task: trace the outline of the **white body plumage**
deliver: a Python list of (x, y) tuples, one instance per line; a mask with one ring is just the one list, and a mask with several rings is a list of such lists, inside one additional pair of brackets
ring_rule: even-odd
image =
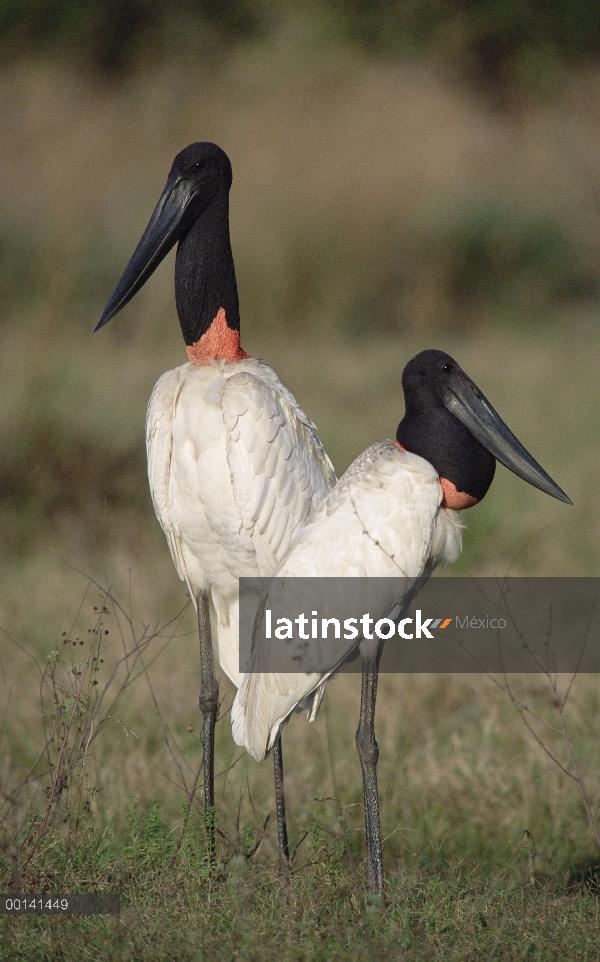
[(213, 648), (220, 665), (237, 688), (241, 682), (238, 648), (238, 577), (271, 574), (288, 549), (295, 534), (336, 481), (334, 470), (309, 420), (269, 366), (258, 359), (246, 358), (200, 365), (188, 362), (164, 374), (157, 382), (149, 403), (146, 431), (149, 479), (155, 511), (166, 536), (177, 572), (186, 585), (195, 604), (199, 591), (209, 591)]
[[(325, 577), (419, 578), (439, 564), (454, 561), (461, 552), (462, 526), (457, 512), (441, 506), (443, 493), (438, 474), (428, 461), (399, 447), (391, 441), (382, 441), (373, 445), (359, 456), (319, 506), (297, 537), (275, 574), (281, 577)], [(270, 749), (283, 722), (296, 708), (313, 706), (309, 719), (314, 717), (328, 674), (260, 672), (263, 653), (254, 649), (252, 671), (245, 675), (232, 709), (233, 736), (237, 744), (242, 745), (257, 759), (263, 759)], [(338, 663), (356, 644), (338, 642), (339, 652), (332, 652), (332, 663)], [(397, 598), (381, 598), (380, 616), (385, 616)]]

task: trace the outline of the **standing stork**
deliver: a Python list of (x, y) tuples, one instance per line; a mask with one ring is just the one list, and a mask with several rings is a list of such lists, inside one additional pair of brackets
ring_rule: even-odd
[[(237, 285), (229, 233), (229, 193), (232, 181), (231, 163), (222, 149), (212, 143), (195, 143), (182, 150), (175, 158), (163, 192), (136, 249), (93, 330), (98, 330), (119, 312), (140, 289), (176, 242), (175, 290), (177, 311), (189, 361), (160, 377), (149, 401), (146, 428), (149, 480), (155, 512), (164, 531), (178, 575), (185, 582), (197, 610), (201, 664), (200, 706), (203, 716), (205, 814), (209, 859), (214, 860), (214, 731), (218, 710), (218, 686), (212, 654), (237, 688), (241, 682), (238, 651), (239, 577), (271, 574), (288, 549), (293, 536), (336, 481), (334, 470), (309, 420), (269, 366), (241, 350)], [(279, 739), (273, 750), (274, 758), (280, 865), (284, 869), (288, 856), (281, 747)]]
[[(402, 378), (406, 409), (394, 441), (380, 441), (359, 456), (313, 514), (277, 570), (263, 601), (263, 612), (271, 597), (274, 605), (284, 577), (365, 577), (398, 579), (399, 574), (410, 581), (404, 599), (395, 596), (391, 580), (387, 598), (383, 589), (375, 596), (380, 609), (375, 620), (406, 604), (415, 587), (422, 585), (436, 565), (456, 560), (462, 547), (462, 526), (457, 512), (476, 504), (485, 496), (493, 480), (497, 459), (520, 477), (551, 496), (570, 504), (566, 495), (517, 440), (475, 384), (449, 355), (432, 349), (419, 354), (406, 365)], [(378, 896), (383, 892), (383, 870), (376, 769), (378, 753), (374, 724), (378, 669), (383, 643), (376, 637), (334, 643), (329, 650), (328, 671), (269, 672), (269, 645), (255, 628), (249, 671), (244, 677), (231, 711), (234, 740), (259, 760), (267, 756), (289, 716), (309, 696), (321, 693), (327, 679), (360, 644), (362, 679), (360, 718), (356, 738), (363, 776), (367, 856), (367, 889)], [(300, 642), (286, 641), (291, 658), (302, 658)], [(318, 609), (317, 593), (309, 604)]]

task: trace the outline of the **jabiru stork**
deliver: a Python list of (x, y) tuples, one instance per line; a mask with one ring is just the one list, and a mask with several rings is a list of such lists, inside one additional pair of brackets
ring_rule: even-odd
[[(492, 484), (497, 460), (523, 479), (556, 499), (571, 504), (567, 496), (523, 447), (478, 388), (450, 355), (438, 350), (426, 350), (416, 356), (405, 367), (402, 378), (406, 412), (397, 429), (396, 440), (381, 441), (368, 448), (352, 464), (299, 533), (264, 595), (262, 619), (270, 597), (273, 605), (285, 578), (343, 577), (406, 578), (410, 587), (402, 600), (391, 593), (378, 599), (379, 616), (387, 616), (417, 586), (422, 585), (437, 565), (457, 560), (462, 546), (462, 526), (458, 512), (480, 502)], [(383, 643), (378, 638), (331, 642), (331, 671), (268, 672), (270, 644), (255, 625), (250, 665), (232, 705), (233, 738), (259, 761), (268, 754), (292, 712), (322, 690), (328, 678), (359, 645), (362, 658), (361, 708), (356, 740), (362, 770), (365, 810), (368, 892), (381, 896), (383, 889), (383, 869), (376, 767), (379, 756), (374, 727), (378, 669)], [(290, 657), (301, 660), (306, 643), (286, 640)], [(316, 594), (310, 603), (316, 610), (319, 606)]]
[[(201, 663), (200, 707), (203, 714), (204, 794), (209, 861), (214, 860), (214, 731), (218, 710), (218, 681), (214, 673), (213, 654), (236, 688), (240, 683), (238, 644), (238, 580), (241, 576), (270, 575), (286, 552), (295, 534), (337, 479), (313, 425), (271, 368), (241, 349), (238, 294), (229, 230), (229, 194), (232, 181), (232, 165), (224, 151), (212, 143), (194, 143), (176, 155), (165, 187), (141, 239), (93, 330), (98, 331), (128, 303), (176, 243), (175, 284), (176, 307), (189, 361), (160, 377), (151, 395), (145, 424), (150, 488), (157, 517), (164, 531), (177, 573), (185, 583), (197, 610)], [(281, 865), (288, 859), (281, 747), (279, 741), (274, 749), (277, 812)]]

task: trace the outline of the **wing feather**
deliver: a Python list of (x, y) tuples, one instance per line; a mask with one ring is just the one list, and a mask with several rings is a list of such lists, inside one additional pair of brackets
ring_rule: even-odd
[(317, 437), (313, 426), (300, 409), (293, 398), (272, 374), (269, 382), (247, 371), (228, 377), (221, 400), (224, 424), (227, 432), (227, 454), (235, 499), (244, 528), (251, 533), (262, 574), (270, 574), (286, 552), (297, 529), (328, 492), (336, 480), (333, 468)]

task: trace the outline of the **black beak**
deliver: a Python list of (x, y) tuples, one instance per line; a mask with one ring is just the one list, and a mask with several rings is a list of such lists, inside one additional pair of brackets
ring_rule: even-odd
[(147, 280), (188, 227), (190, 204), (198, 189), (188, 180), (177, 174), (170, 173), (164, 190), (140, 241), (94, 328), (95, 333), (110, 320), (128, 303)]
[(515, 474), (542, 491), (555, 498), (568, 504), (572, 504), (571, 500), (535, 460), (512, 433), (479, 389), (462, 371), (460, 378), (447, 386), (443, 402), (445, 406), (494, 457)]

